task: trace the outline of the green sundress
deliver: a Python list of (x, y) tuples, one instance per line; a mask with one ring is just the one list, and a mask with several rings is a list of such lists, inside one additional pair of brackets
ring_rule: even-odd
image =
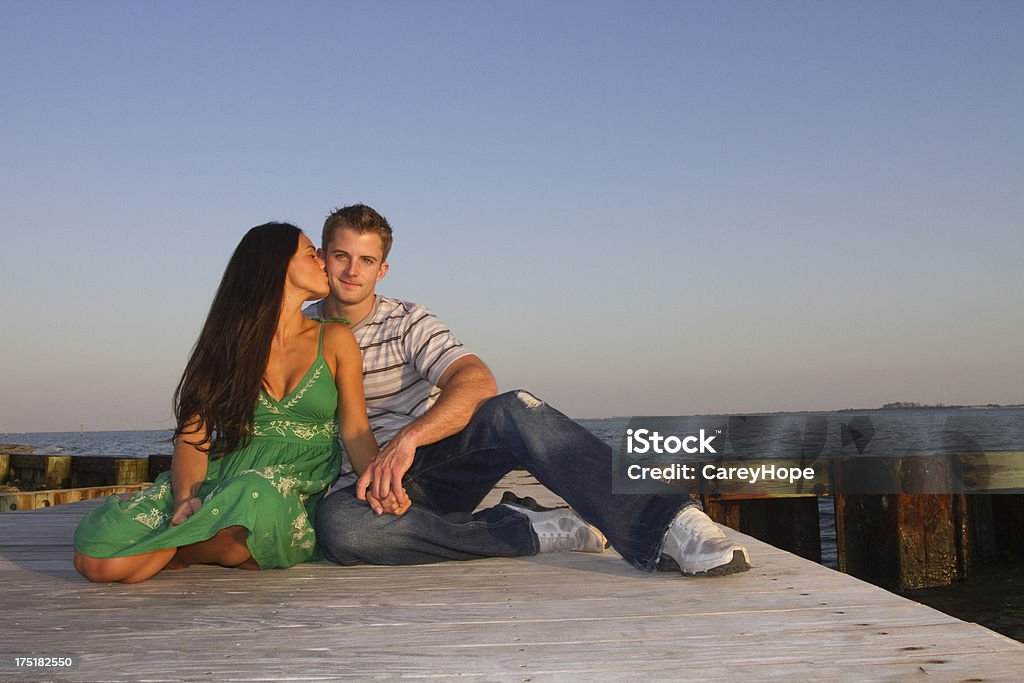
[(248, 529), (247, 546), (261, 569), (291, 566), (299, 562), (321, 559), (312, 522), (317, 505), (340, 468), (340, 447), (336, 438), (337, 389), (322, 354), (322, 324), (317, 357), (297, 388), (278, 402), (261, 390), (255, 407), (253, 436), (247, 447), (209, 462), (207, 474), (197, 494), (204, 505), (184, 523), (169, 529), (168, 524), (174, 503), (169, 472), (160, 473), (152, 486), (123, 501), (115, 496), (83, 518), (74, 532), (75, 549), (91, 557), (108, 558), (128, 556), (205, 541), (227, 526), (238, 525)]

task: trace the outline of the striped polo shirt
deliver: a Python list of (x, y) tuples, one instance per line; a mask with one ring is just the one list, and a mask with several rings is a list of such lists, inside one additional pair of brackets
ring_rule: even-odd
[[(382, 448), (403, 427), (424, 413), (433, 405), (441, 391), (437, 386), (441, 376), (455, 360), (473, 354), (454, 335), (449, 328), (423, 305), (377, 295), (373, 308), (367, 317), (350, 328), (362, 352), (363, 360), (363, 378), (369, 421), (376, 441)], [(308, 317), (323, 318), (323, 300), (308, 306), (303, 312)], [(352, 471), (346, 453), (343, 457), (342, 474)]]

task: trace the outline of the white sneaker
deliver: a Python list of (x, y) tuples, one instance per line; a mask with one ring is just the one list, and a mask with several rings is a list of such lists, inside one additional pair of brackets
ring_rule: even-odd
[(541, 511), (536, 511), (517, 505), (502, 503), (506, 506), (526, 516), (530, 521), (533, 530), (538, 537), (540, 553), (573, 551), (592, 553), (602, 553), (607, 543), (602, 533), (588, 524), (569, 508), (558, 508)]
[(724, 575), (750, 570), (749, 554), (745, 548), (729, 540), (712, 520), (704, 512), (693, 506), (685, 509), (677, 515), (666, 532), (661, 553), (675, 561), (684, 575)]

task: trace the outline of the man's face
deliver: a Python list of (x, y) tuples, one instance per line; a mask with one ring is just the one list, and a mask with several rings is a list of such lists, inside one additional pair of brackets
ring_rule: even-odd
[(336, 230), (330, 242), (324, 245), (322, 250), (328, 276), (332, 297), (346, 305), (356, 305), (373, 296), (376, 282), (384, 277), (388, 269), (388, 264), (383, 261), (383, 247), (380, 236), (374, 233), (361, 234), (353, 229), (344, 227)]

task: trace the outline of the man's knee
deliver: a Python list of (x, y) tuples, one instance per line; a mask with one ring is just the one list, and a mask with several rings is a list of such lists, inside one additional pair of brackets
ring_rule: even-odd
[(376, 520), (376, 515), (364, 501), (360, 501), (344, 491), (328, 496), (321, 502), (316, 515), (315, 526), (318, 544), (328, 560), (337, 564), (348, 565), (361, 564), (375, 543), (374, 535), (370, 530)]
[(519, 389), (508, 393), (512, 394), (517, 401), (523, 405), (526, 409), (531, 410), (538, 408), (544, 404), (544, 402), (528, 391)]
[(528, 391), (520, 389), (503, 393), (493, 397), (487, 401), (480, 407), (478, 414), (492, 418), (523, 414), (524, 410), (528, 414), (532, 411), (544, 405), (544, 402)]

